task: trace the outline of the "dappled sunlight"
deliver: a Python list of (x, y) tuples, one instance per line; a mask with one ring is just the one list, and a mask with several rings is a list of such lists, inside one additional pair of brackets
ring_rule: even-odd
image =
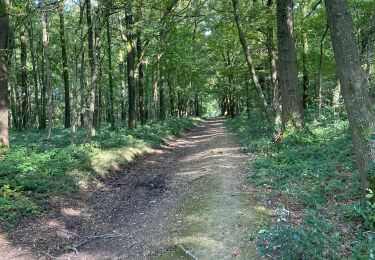
[(72, 208), (62, 208), (61, 211), (63, 214), (71, 216), (81, 216), (83, 215), (81, 210)]
[[(232, 138), (227, 135), (222, 119), (209, 119), (202, 122), (193, 130), (184, 136), (166, 141), (160, 149), (152, 149), (140, 143), (125, 148), (102, 150), (94, 155), (92, 163), (97, 172), (105, 175), (109, 170), (118, 172), (118, 174), (108, 175), (107, 181), (82, 182), (85, 193), (71, 198), (68, 204), (56, 198), (56, 210), (45, 223), (39, 222), (24, 240), (33, 240), (37, 244), (43, 244), (45, 236), (51, 237), (57, 243), (54, 256), (59, 258), (100, 259), (116, 257), (123, 259), (134, 259), (154, 246), (158, 246), (160, 240), (169, 225), (175, 225), (175, 212), (179, 211), (183, 218), (176, 225), (184, 225), (181, 236), (171, 237), (174, 243), (195, 247), (202, 256), (208, 255), (227, 256), (238, 246), (236, 241), (242, 241), (245, 223), (258, 223), (258, 210), (251, 207), (241, 210), (244, 205), (243, 197), (238, 190), (241, 180), (241, 166), (246, 160), (246, 155), (241, 152)], [(31, 251), (37, 255), (44, 255), (50, 251), (33, 247)], [(152, 154), (139, 161), (134, 159), (146, 153)], [(182, 200), (186, 195), (189, 197), (181, 207)], [(72, 171), (71, 176), (79, 174)], [(125, 165), (134, 160), (134, 164)], [(31, 239), (34, 229), (36, 234)]]
[(93, 165), (94, 170), (99, 173), (104, 174), (108, 173), (112, 170), (120, 170), (122, 166), (128, 163), (133, 161), (136, 157), (144, 154), (153, 152), (154, 150), (144, 145), (141, 145), (137, 147), (122, 148), (115, 150), (106, 151), (102, 151), (94, 156)]
[(222, 242), (217, 240), (213, 238), (208, 237), (203, 234), (200, 235), (198, 234), (194, 236), (187, 236), (180, 238), (176, 241), (176, 243), (181, 244), (187, 244), (191, 247), (197, 248), (198, 251), (199, 249), (200, 248), (211, 248), (212, 250), (215, 248), (217, 249), (222, 246)]

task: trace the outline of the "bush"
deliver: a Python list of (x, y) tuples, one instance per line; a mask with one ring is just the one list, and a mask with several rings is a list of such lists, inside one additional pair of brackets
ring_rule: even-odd
[[(313, 120), (312, 111), (307, 111), (307, 126), (312, 133), (289, 131), (284, 133), (281, 141), (277, 143), (271, 142), (274, 133), (272, 124), (256, 114), (252, 114), (250, 119), (243, 116), (228, 120), (227, 127), (238, 136), (246, 151), (251, 152), (256, 152), (258, 156), (249, 169), (248, 181), (254, 185), (272, 187), (268, 194), (267, 201), (277, 198), (275, 206), (282, 208), (289, 208), (292, 204), (302, 220), (296, 221), (296, 217), (288, 219), (262, 231), (259, 236), (261, 253), (287, 259), (306, 258), (322, 259), (327, 258), (337, 258), (343, 255), (352, 257), (359, 256), (367, 256), (363, 259), (371, 258), (373, 251), (370, 246), (373, 240), (367, 237), (366, 232), (373, 233), (375, 226), (375, 205), (360, 198), (360, 184), (358, 174), (356, 170), (348, 123), (344, 117), (334, 117), (332, 112), (328, 109), (322, 112), (324, 116), (319, 122)], [(342, 247), (343, 243), (348, 246)]]

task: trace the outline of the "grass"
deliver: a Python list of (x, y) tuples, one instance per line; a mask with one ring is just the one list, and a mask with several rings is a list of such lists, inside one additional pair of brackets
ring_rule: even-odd
[(257, 234), (259, 244), (258, 249), (262, 255), (285, 259), (329, 259), (342, 258), (375, 259), (375, 206), (360, 197), (360, 186), (358, 174), (355, 165), (354, 156), (347, 121), (343, 115), (334, 117), (332, 111), (326, 110), (320, 121), (314, 120), (314, 111), (307, 111), (307, 125), (312, 134), (300, 133), (288, 131), (281, 142), (273, 143), (272, 138), (274, 133), (273, 126), (265, 121), (261, 116), (254, 114), (249, 118), (242, 116), (227, 121), (227, 127), (239, 137), (246, 151), (258, 154), (258, 159), (254, 161), (248, 171), (248, 182), (267, 193), (265, 200), (275, 212), (274, 224), (259, 230)]
[(0, 151), (0, 223), (4, 228), (16, 223), (21, 217), (35, 214), (43, 210), (46, 200), (53, 195), (61, 196), (78, 191), (83, 186), (98, 176), (104, 176), (110, 172), (133, 160), (136, 156), (146, 153), (159, 146), (169, 137), (179, 135), (196, 124), (198, 119), (187, 118), (183, 119), (171, 119), (155, 123), (150, 123), (132, 130), (121, 128), (111, 131), (108, 125), (101, 128), (98, 135), (88, 144), (84, 142), (85, 129), (79, 129), (76, 142), (72, 143), (69, 130), (55, 128), (51, 142), (45, 142), (45, 132), (31, 130), (20, 132), (11, 131), (11, 149), (7, 151)]

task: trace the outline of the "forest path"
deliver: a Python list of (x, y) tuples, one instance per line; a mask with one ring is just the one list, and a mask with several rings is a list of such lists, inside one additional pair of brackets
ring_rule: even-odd
[(264, 210), (256, 205), (252, 196), (243, 185), (244, 174), (241, 168), (249, 159), (239, 148), (234, 139), (225, 129), (223, 119), (218, 118), (204, 120), (193, 130), (182, 137), (172, 140), (161, 149), (152, 154), (138, 160), (114, 175), (93, 192), (87, 191), (56, 204), (54, 212), (37, 219), (31, 223), (24, 223), (14, 232), (0, 243), (1, 259), (38, 259), (42, 258), (77, 259), (188, 259), (190, 254), (200, 259), (246, 259), (257, 258), (255, 246), (249, 238), (253, 228), (257, 228), (264, 215)]

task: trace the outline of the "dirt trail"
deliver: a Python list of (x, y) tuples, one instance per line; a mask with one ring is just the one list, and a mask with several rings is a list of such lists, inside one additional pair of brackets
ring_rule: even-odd
[(249, 239), (252, 226), (258, 226), (264, 212), (260, 207), (254, 206), (254, 202), (248, 201), (249, 195), (242, 186), (243, 178), (242, 165), (247, 161), (245, 156), (239, 149), (232, 136), (225, 131), (223, 119), (209, 119), (199, 124), (197, 128), (180, 138), (171, 141), (164, 147), (128, 166), (104, 182), (93, 191), (87, 191), (65, 200), (57, 199), (51, 203), (56, 210), (28, 223), (23, 223), (11, 234), (0, 237), (0, 259), (50, 259), (54, 258), (65, 259), (165, 259), (188, 258), (189, 253), (200, 259), (243, 259), (256, 258), (255, 247)]

